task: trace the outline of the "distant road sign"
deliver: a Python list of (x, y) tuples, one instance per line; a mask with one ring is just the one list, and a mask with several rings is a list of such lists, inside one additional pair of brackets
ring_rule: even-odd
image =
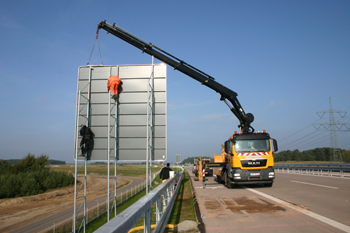
[(180, 154), (176, 154), (176, 163), (181, 163), (181, 155)]

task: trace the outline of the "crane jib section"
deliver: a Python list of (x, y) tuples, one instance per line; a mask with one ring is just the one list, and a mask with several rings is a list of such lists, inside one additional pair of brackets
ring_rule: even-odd
[[(98, 26), (99, 29), (103, 29), (117, 37), (140, 49), (141, 50), (146, 53), (173, 67), (175, 69), (183, 73), (196, 80), (202, 84), (210, 88), (215, 91), (221, 95), (221, 100), (225, 101), (225, 102), (240, 122), (239, 126), (243, 132), (250, 133), (255, 131), (250, 125), (254, 118), (251, 113), (246, 114), (243, 109), (237, 98), (237, 93), (217, 82), (212, 77), (205, 73), (195, 68), (181, 60), (175, 57), (160, 49), (152, 44), (145, 41), (139, 38), (119, 27), (115, 25), (108, 24), (106, 21), (102, 21)], [(228, 100), (232, 105), (228, 104), (226, 100)]]

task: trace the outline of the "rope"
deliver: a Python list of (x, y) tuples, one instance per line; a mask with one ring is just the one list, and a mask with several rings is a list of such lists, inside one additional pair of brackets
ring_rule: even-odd
[(98, 39), (99, 54), (100, 54), (101, 64), (103, 65), (102, 57), (101, 52), (99, 41)]
[(87, 64), (88, 65), (89, 65), (94, 49), (96, 41), (97, 39), (98, 44), (100, 57), (102, 66), (103, 64), (101, 52), (99, 41), (98, 34), (99, 36), (99, 28), (98, 26), (96, 33), (95, 41), (94, 42), (90, 56), (89, 60)]

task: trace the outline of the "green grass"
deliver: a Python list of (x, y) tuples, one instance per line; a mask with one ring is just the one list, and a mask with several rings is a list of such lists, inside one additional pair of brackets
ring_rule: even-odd
[[(132, 164), (118, 164), (117, 167), (117, 176), (141, 177), (146, 175), (146, 168), (145, 164), (136, 165)], [(103, 176), (107, 176), (108, 174), (107, 168), (108, 170), (107, 164), (105, 165), (89, 165), (87, 166), (87, 170), (88, 174), (94, 173)], [(75, 173), (75, 165), (52, 165), (51, 164), (50, 169), (56, 171), (62, 171)], [(152, 173), (158, 171), (163, 167), (159, 165), (155, 165), (158, 167), (152, 167)], [(109, 166), (112, 171), (111, 170), (111, 175), (114, 175), (114, 165)], [(81, 170), (80, 168), (79, 174), (84, 174), (84, 168), (83, 166)], [(80, 166), (78, 163), (78, 170)]]
[[(176, 225), (186, 220), (196, 221), (196, 217), (194, 205), (194, 202), (192, 194), (191, 183), (190, 178), (187, 172), (186, 170), (182, 181), (180, 185), (178, 193), (174, 203), (172, 211), (168, 221), (168, 224), (172, 224)], [(134, 227), (143, 226), (144, 222), (143, 217), (137, 222)], [(151, 213), (156, 211), (155, 205), (153, 205), (151, 209)], [(134, 231), (133, 233), (143, 233), (143, 229), (138, 231)], [(152, 216), (152, 221), (156, 221), (154, 213)], [(167, 229), (166, 229), (165, 232), (172, 231)], [(175, 170), (177, 169), (172, 169)]]
[[(189, 220), (196, 221), (195, 209), (194, 209), (190, 179), (188, 174), (185, 170), (185, 175), (183, 179), (177, 196), (174, 205), (172, 212), (169, 219), (168, 224), (178, 224), (185, 220)], [(97, 209), (89, 210), (88, 219), (91, 220), (95, 218), (95, 220), (90, 222), (86, 227), (86, 232), (93, 232), (99, 228), (103, 225), (107, 223), (107, 215), (106, 213), (97, 218)], [(139, 200), (146, 195), (146, 191), (144, 190), (124, 202), (117, 207), (117, 215), (123, 211)], [(127, 165), (126, 168), (132, 170), (128, 176), (145, 176), (145, 165)], [(88, 165), (88, 171), (102, 175), (104, 174), (103, 168), (105, 171), (108, 165)], [(72, 223), (71, 221), (56, 229), (55, 230), (56, 233), (70, 232), (72, 229)], [(63, 165), (65, 166), (52, 167), (53, 170), (61, 170), (69, 171), (73, 168), (74, 172), (74, 165)], [(158, 186), (161, 182), (158, 175), (153, 186), (152, 184), (152, 189)], [(143, 217), (137, 222), (134, 227), (140, 226), (144, 226)], [(101, 205), (99, 209), (100, 214), (106, 211), (106, 206)], [(158, 170), (157, 168), (152, 169), (153, 173), (162, 168), (158, 166)], [(151, 211), (155, 213), (155, 203), (152, 207)], [(110, 220), (114, 218), (114, 210), (110, 216)], [(155, 221), (155, 214), (152, 214), (152, 221)], [(124, 171), (123, 166), (119, 169), (118, 165), (117, 170)], [(80, 227), (80, 223), (76, 223), (76, 228)], [(176, 171), (180, 169), (174, 168), (172, 169)], [(143, 232), (143, 230), (135, 232)], [(120, 201), (118, 198), (118, 203)], [(53, 232), (52, 230), (48, 232)]]
[[(121, 213), (122, 212), (146, 195), (146, 190), (144, 190), (131, 198), (127, 201), (123, 203), (119, 206), (117, 208), (117, 214)], [(99, 228), (103, 225), (107, 223), (107, 214), (104, 214), (98, 219), (93, 222), (87, 226), (86, 231), (87, 233), (92, 232), (93, 232)], [(161, 184), (161, 182), (159, 178), (159, 176), (157, 176), (152, 186), (152, 189), (156, 188), (157, 186)], [(143, 217), (142, 217), (135, 226), (143, 225)], [(152, 215), (152, 221), (155, 221), (155, 215)], [(113, 212), (110, 219), (114, 218), (114, 210)], [(155, 212), (155, 208), (152, 208), (152, 212)]]
[(196, 221), (196, 217), (194, 205), (194, 201), (193, 199), (189, 174), (185, 171), (184, 177), (180, 186), (180, 188), (173, 207), (172, 212), (169, 218), (168, 224), (178, 224), (186, 220)]
[[(145, 177), (146, 170), (146, 166), (144, 164), (136, 165), (126, 165), (122, 164), (117, 166), (117, 175), (120, 176), (141, 177)], [(130, 198), (130, 199), (120, 204), (117, 208), (117, 214), (120, 213), (130, 206), (136, 202), (146, 194), (144, 190)], [(85, 232), (92, 232), (94, 231), (107, 222), (107, 214), (104, 214), (94, 221), (88, 224)], [(88, 170), (88, 175), (92, 173), (102, 175), (107, 175), (107, 164), (105, 165), (88, 165), (87, 172)], [(54, 165), (49, 168), (55, 171), (61, 171), (70, 172), (74, 173), (75, 165)], [(55, 229), (55, 233), (72, 232), (72, 221), (70, 221), (65, 224)], [(97, 217), (97, 208), (93, 209), (94, 210), (89, 210), (88, 217), (88, 221), (93, 219)], [(100, 205), (98, 210), (100, 214), (106, 211), (106, 205)], [(157, 165), (157, 167), (152, 167), (152, 173), (156, 172), (162, 168), (162, 166)], [(155, 180), (159, 184), (161, 183), (158, 175)], [(80, 174), (84, 174), (84, 166), (79, 173)], [(117, 201), (118, 205), (121, 201), (121, 198), (119, 196)], [(76, 228), (78, 228), (81, 222), (76, 222)], [(114, 210), (111, 217), (112, 219), (114, 216)], [(111, 166), (110, 169), (114, 169), (114, 167)], [(154, 184), (153, 188), (157, 187)], [(54, 232), (52, 230), (47, 232)], [(87, 229), (92, 229), (91, 231)], [(125, 196), (122, 198), (125, 199)], [(112, 203), (109, 205), (112, 206)]]

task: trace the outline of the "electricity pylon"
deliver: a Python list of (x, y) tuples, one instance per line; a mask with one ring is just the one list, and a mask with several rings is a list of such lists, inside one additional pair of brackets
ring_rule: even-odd
[(330, 105), (329, 110), (321, 111), (317, 112), (317, 115), (321, 118), (326, 114), (324, 113), (329, 113), (330, 118), (329, 122), (316, 123), (312, 125), (318, 130), (323, 126), (326, 130), (330, 130), (330, 134), (331, 146), (333, 150), (333, 161), (336, 162), (342, 162), (341, 152), (339, 147), (338, 146), (337, 131), (350, 131), (350, 123), (346, 123), (340, 122), (335, 120), (334, 115), (334, 113), (338, 113), (341, 118), (344, 118), (347, 113), (348, 112), (338, 110), (334, 110), (332, 107), (331, 96), (329, 99), (329, 103)]

